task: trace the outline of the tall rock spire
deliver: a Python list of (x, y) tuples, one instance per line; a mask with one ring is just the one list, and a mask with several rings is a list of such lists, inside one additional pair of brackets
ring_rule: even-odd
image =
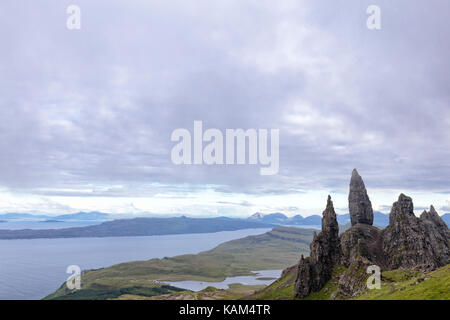
[(328, 195), (327, 204), (326, 208), (322, 215), (323, 215), (322, 220), (322, 232), (328, 235), (328, 238), (337, 241), (337, 240), (339, 236), (339, 228), (336, 215), (331, 197), (332, 196)]
[(339, 228), (332, 200), (330, 196), (328, 196), (327, 205), (322, 214), (322, 230), (312, 243), (310, 245), (311, 250), (310, 255), (313, 261), (328, 265), (332, 266), (338, 262), (340, 254)]
[(356, 169), (353, 169), (352, 175), (350, 183), (349, 202), (349, 208), (351, 223), (352, 227), (356, 224), (364, 224), (373, 225), (373, 211), (370, 199), (369, 198), (363, 181), (361, 177)]
[(335, 211), (330, 196), (328, 196), (327, 205), (323, 213), (322, 224), (322, 229), (320, 233), (316, 235), (310, 245), (310, 256), (299, 261), (297, 277), (294, 290), (296, 297), (303, 298), (313, 292), (317, 292), (331, 279), (334, 266), (339, 263), (341, 251), (339, 236), (339, 229)]

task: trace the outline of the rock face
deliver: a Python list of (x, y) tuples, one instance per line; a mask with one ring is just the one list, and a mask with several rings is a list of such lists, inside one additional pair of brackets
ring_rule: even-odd
[[(367, 267), (371, 265), (377, 265), (383, 270), (391, 270), (400, 268), (421, 270), (426, 272), (434, 270), (450, 263), (450, 231), (432, 205), (429, 211), (424, 211), (419, 218), (415, 216), (413, 203), (411, 198), (403, 194), (399, 196), (398, 201), (394, 203), (390, 215), (389, 224), (383, 231), (371, 225), (373, 221), (373, 213), (371, 204), (361, 177), (355, 169), (352, 174), (350, 186), (349, 204), (352, 226), (339, 237), (336, 216), (331, 198), (328, 197), (327, 207), (323, 213), (322, 224), (322, 231), (316, 235), (310, 245), (310, 257), (305, 258), (302, 256), (297, 268), (297, 276), (294, 291), (296, 298), (303, 298), (314, 292), (320, 291), (330, 279), (337, 285), (337, 290), (333, 293), (332, 298), (351, 298), (357, 296), (366, 290), (365, 281), (367, 277)], [(345, 269), (335, 276), (332, 272), (337, 265)]]
[(373, 211), (371, 202), (369, 198), (363, 181), (356, 169), (354, 169), (352, 173), (350, 184), (349, 201), (349, 210), (350, 214), (351, 224), (353, 226), (357, 224), (364, 224), (373, 225)]
[(410, 269), (419, 269), (425, 271), (430, 271), (443, 266), (450, 262), (450, 240), (448, 228), (432, 207), (429, 212), (424, 212), (419, 219), (414, 215), (412, 199), (402, 193), (394, 204), (390, 216), (390, 224), (383, 232), (383, 237), (384, 241), (383, 246), (384, 251), (389, 258), (388, 265), (389, 269), (405, 268)]
[(349, 229), (341, 235), (340, 239), (342, 255), (341, 256), (341, 264), (348, 267), (360, 261), (361, 259), (381, 267), (386, 266), (386, 258), (383, 249), (383, 239), (381, 235), (381, 230), (373, 226), (361, 224), (357, 224)]
[(305, 258), (302, 256), (298, 266), (298, 271), (295, 286), (295, 297), (304, 298), (312, 292), (318, 291), (331, 279), (333, 268), (339, 262), (341, 253), (340, 252), (339, 229), (332, 201), (330, 196), (328, 196), (327, 206), (323, 213), (322, 224), (322, 230), (318, 235), (314, 234), (314, 238), (310, 245), (310, 257)]
[(364, 292), (366, 288), (365, 278), (367, 277), (367, 268), (372, 265), (377, 265), (384, 269), (386, 262), (386, 258), (383, 249), (383, 239), (381, 236), (381, 230), (376, 227), (365, 224), (357, 224), (350, 228), (340, 236), (341, 250), (342, 251), (340, 264), (347, 269), (339, 276), (338, 285), (336, 296), (342, 299), (349, 298), (353, 298)]
[(438, 229), (446, 233), (450, 232), (446, 224), (443, 219), (439, 216), (434, 207), (431, 204), (430, 211), (425, 211), (421, 214), (420, 219), (424, 221), (430, 222), (435, 225)]

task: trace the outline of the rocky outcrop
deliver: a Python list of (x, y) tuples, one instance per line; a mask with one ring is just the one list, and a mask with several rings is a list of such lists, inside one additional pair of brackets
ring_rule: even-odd
[(328, 196), (327, 206), (323, 213), (322, 224), (322, 230), (317, 236), (315, 233), (313, 240), (310, 245), (310, 257), (305, 258), (302, 256), (298, 266), (298, 271), (295, 286), (295, 296), (299, 298), (303, 298), (313, 292), (319, 291), (331, 278), (334, 266), (339, 263), (341, 254), (340, 250), (339, 229), (334, 208), (330, 196)]
[(383, 249), (383, 239), (381, 235), (381, 230), (373, 226), (361, 224), (357, 224), (349, 229), (341, 235), (340, 240), (342, 254), (341, 257), (341, 264), (347, 267), (361, 262), (361, 260), (366, 261), (370, 264), (375, 264), (381, 267), (386, 266), (386, 258)]
[(420, 219), (426, 222), (430, 222), (431, 223), (441, 232), (443, 232), (447, 234), (449, 233), (449, 230), (446, 224), (443, 219), (439, 216), (434, 207), (431, 204), (430, 209), (430, 211), (425, 211), (421, 214)]
[(350, 184), (349, 199), (349, 210), (352, 227), (357, 224), (364, 224), (373, 225), (373, 211), (371, 202), (369, 198), (363, 181), (361, 177), (355, 168), (352, 173)]
[[(426, 272), (434, 270), (450, 263), (450, 231), (432, 205), (429, 211), (424, 211), (419, 218), (415, 216), (413, 203), (411, 198), (403, 194), (399, 196), (398, 201), (394, 203), (390, 215), (389, 225), (383, 230), (372, 226), (373, 218), (372, 206), (366, 191), (363, 180), (355, 169), (352, 174), (350, 185), (349, 206), (352, 226), (338, 238), (338, 226), (331, 198), (328, 198), (327, 209), (323, 212), (322, 225), (322, 231), (316, 235), (310, 245), (311, 253), (306, 259), (302, 256), (297, 268), (297, 276), (294, 289), (296, 298), (303, 298), (314, 292), (320, 291), (331, 278), (337, 288), (331, 298), (354, 298), (366, 290), (365, 280), (368, 276), (366, 272), (368, 266), (377, 265), (383, 270), (391, 270), (400, 268), (421, 270)], [(337, 268), (344, 269), (339, 273), (332, 273)]]
[(430, 271), (443, 266), (450, 262), (450, 240), (448, 228), (432, 207), (429, 212), (424, 212), (420, 218), (416, 217), (413, 210), (414, 206), (411, 198), (401, 193), (398, 199), (393, 205), (390, 215), (390, 224), (383, 232), (383, 247), (385, 254), (389, 257), (388, 264), (389, 269), (405, 268), (410, 269), (417, 269), (425, 271)]
[(340, 274), (337, 280), (337, 290), (335, 293), (334, 298), (344, 299), (349, 298), (353, 298), (358, 296), (366, 290), (367, 267), (373, 264), (366, 259), (360, 256), (356, 255), (352, 263), (345, 271)]

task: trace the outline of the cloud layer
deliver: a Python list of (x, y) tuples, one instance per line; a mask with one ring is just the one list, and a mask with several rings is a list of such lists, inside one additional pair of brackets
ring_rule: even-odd
[[(318, 190), (346, 193), (350, 171), (356, 166), (372, 189), (381, 190), (405, 190), (440, 193), (443, 207), (450, 191), (450, 134), (449, 59), (450, 45), (448, 13), (450, 5), (441, 1), (377, 1), (382, 13), (382, 30), (371, 31), (366, 28), (366, 9), (370, 1), (212, 1), (96, 1), (78, 0), (82, 16), (81, 31), (66, 30), (66, 9), (70, 2), (42, 0), (24, 5), (20, 1), (4, 0), (0, 5), (0, 38), (4, 49), (0, 51), (0, 149), (0, 185), (11, 192), (47, 196), (151, 197), (156, 194), (203, 192), (213, 190), (221, 194), (280, 195)], [(228, 128), (280, 128), (280, 170), (277, 176), (259, 176), (259, 166), (174, 166), (170, 160), (170, 133), (177, 128), (192, 129), (194, 120), (202, 120), (205, 126), (224, 130)], [(249, 207), (245, 199), (217, 199), (223, 202), (242, 203), (242, 207)]]

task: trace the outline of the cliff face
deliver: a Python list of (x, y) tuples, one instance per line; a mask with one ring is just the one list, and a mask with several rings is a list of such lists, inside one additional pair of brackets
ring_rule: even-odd
[(389, 258), (387, 267), (390, 269), (405, 268), (412, 269), (419, 269), (425, 271), (430, 271), (450, 263), (450, 254), (449, 233), (448, 228), (432, 207), (429, 212), (424, 212), (419, 219), (414, 215), (413, 208), (413, 203), (411, 198), (401, 194), (397, 202), (394, 203), (390, 216), (390, 224), (383, 232), (383, 248), (386, 254)]
[(341, 235), (340, 240), (342, 250), (341, 261), (340, 259), (341, 264), (347, 267), (355, 263), (362, 258), (371, 264), (375, 264), (381, 267), (386, 265), (386, 257), (383, 248), (383, 239), (381, 235), (381, 230), (373, 226), (361, 224), (358, 224), (351, 228)]
[(323, 213), (322, 231), (315, 237), (310, 245), (311, 252), (309, 258), (302, 257), (299, 263), (294, 291), (296, 297), (303, 298), (314, 292), (320, 291), (331, 278), (334, 267), (340, 265), (344, 266), (349, 269), (340, 275), (338, 282), (338, 294), (342, 297), (353, 297), (365, 290), (364, 276), (369, 265), (377, 265), (383, 270), (389, 270), (401, 268), (431, 271), (450, 263), (450, 233), (448, 228), (432, 206), (418, 218), (414, 215), (412, 199), (402, 194), (392, 207), (389, 226), (382, 230), (372, 226), (373, 220), (373, 210), (362, 179), (355, 168), (352, 174), (350, 185), (349, 205), (352, 227), (345, 232), (339, 237), (336, 216), (330, 196), (328, 200), (326, 209)]

